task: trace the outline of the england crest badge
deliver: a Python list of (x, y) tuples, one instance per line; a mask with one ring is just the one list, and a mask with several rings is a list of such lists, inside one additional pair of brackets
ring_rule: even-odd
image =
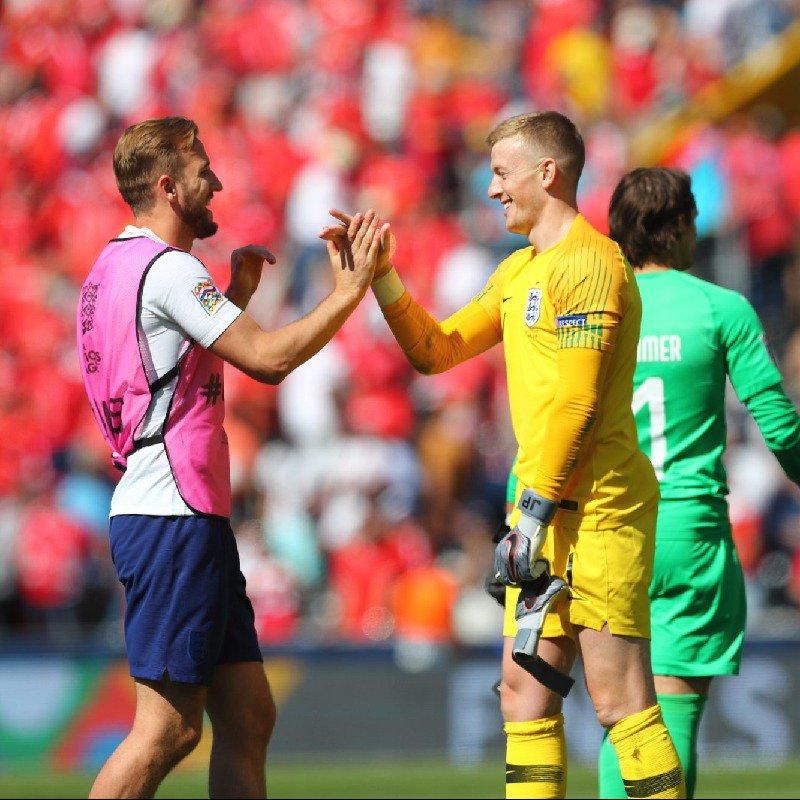
[(528, 297), (524, 317), (525, 322), (528, 327), (533, 327), (539, 319), (540, 315), (542, 291), (541, 288), (530, 288), (528, 292)]

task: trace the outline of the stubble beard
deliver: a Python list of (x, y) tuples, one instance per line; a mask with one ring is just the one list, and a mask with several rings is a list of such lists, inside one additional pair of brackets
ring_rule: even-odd
[(192, 205), (184, 207), (179, 207), (178, 213), (183, 223), (191, 229), (196, 239), (205, 239), (214, 235), (217, 231), (219, 226), (212, 218), (206, 204), (194, 203)]

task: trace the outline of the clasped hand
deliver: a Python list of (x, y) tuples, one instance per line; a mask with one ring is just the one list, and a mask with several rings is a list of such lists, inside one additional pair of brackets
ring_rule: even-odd
[(331, 209), (329, 214), (338, 220), (338, 224), (327, 225), (318, 236), (327, 242), (328, 250), (332, 265), (336, 265), (337, 261), (342, 267), (352, 256), (352, 249), (360, 230), (366, 228), (371, 221), (377, 233), (376, 239), (378, 244), (377, 262), (372, 276), (373, 280), (380, 278), (391, 269), (391, 261), (396, 249), (396, 240), (388, 222), (384, 223), (371, 209), (366, 214), (358, 213), (352, 216), (337, 209)]

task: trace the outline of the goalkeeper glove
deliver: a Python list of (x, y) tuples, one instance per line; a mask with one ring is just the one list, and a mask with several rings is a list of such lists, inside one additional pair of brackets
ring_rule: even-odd
[[(505, 596), (506, 586), (495, 579), (495, 574), (493, 569), (485, 576), (484, 586), (488, 594), (498, 603), (503, 607), (505, 604)], [(510, 532), (510, 528), (504, 521), (495, 532), (492, 537), (492, 542), (496, 545)]]
[(558, 509), (558, 503), (543, 497), (531, 489), (524, 489), (518, 505), (521, 513), (517, 524), (496, 546), (494, 558), (493, 573), (494, 580), (508, 586), (520, 586), (524, 583), (533, 581), (542, 574), (546, 562), (537, 559), (546, 535), (547, 527)]

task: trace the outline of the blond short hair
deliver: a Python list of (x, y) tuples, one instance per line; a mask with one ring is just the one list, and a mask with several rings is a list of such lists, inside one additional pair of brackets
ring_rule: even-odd
[(115, 147), (113, 158), (113, 168), (118, 188), (124, 200), (136, 214), (149, 210), (155, 204), (154, 183), (159, 175), (166, 174), (178, 179), (183, 169), (182, 154), (192, 148), (199, 131), (195, 121), (182, 117), (165, 117), (142, 121), (126, 129)]
[(523, 137), (527, 143), (541, 151), (542, 155), (555, 159), (561, 172), (577, 186), (585, 161), (585, 148), (582, 136), (575, 125), (570, 119), (556, 111), (544, 111), (518, 115), (507, 119), (498, 124), (487, 137), (487, 144), (492, 147), (501, 140), (519, 135)]

